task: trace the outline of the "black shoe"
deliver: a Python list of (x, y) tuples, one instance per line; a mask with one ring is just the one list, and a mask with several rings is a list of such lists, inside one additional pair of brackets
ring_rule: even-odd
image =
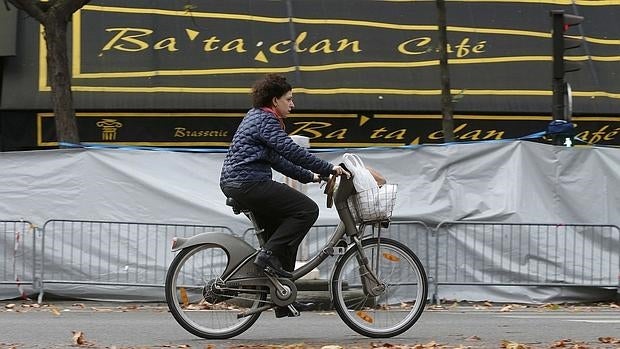
[[(293, 314), (288, 307), (281, 307), (279, 306), (274, 308), (276, 318), (289, 317), (294, 317), (297, 316)], [(314, 303), (309, 303), (293, 302), (292, 304), (296, 309), (299, 312), (312, 310), (313, 306), (314, 308)]]
[(256, 265), (260, 268), (268, 272), (287, 278), (292, 278), (293, 275), (290, 272), (283, 270), (280, 262), (276, 256), (274, 256), (270, 250), (261, 249), (256, 256), (254, 263)]
[(298, 302), (296, 301), (291, 304), (299, 311), (309, 311), (313, 309), (315, 305), (315, 303), (309, 302), (308, 303)]

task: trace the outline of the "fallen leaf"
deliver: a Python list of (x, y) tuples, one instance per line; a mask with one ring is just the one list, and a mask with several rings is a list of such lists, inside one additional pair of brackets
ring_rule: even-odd
[(510, 349), (529, 349), (529, 347), (523, 344), (511, 341), (506, 340), (502, 340), (501, 344), (501, 348)]
[(380, 345), (376, 345), (376, 347), (373, 343), (373, 347), (382, 348), (390, 348), (396, 346), (390, 343), (384, 343)]
[(10, 309), (16, 308), (14, 307), (17, 305), (13, 304), (9, 304), (5, 305), (5, 308)]
[(598, 339), (601, 343), (612, 344), (620, 344), (620, 338), (610, 337), (599, 337)]
[(570, 339), (562, 339), (555, 342), (551, 345), (551, 348), (562, 348), (566, 347), (566, 345), (571, 343), (573, 341)]
[(59, 316), (61, 315), (60, 311), (55, 307), (52, 307), (50, 310), (54, 315)]
[(22, 345), (23, 344), (9, 343), (4, 343), (0, 342), (0, 348), (5, 349), (17, 349), (21, 347)]
[(72, 340), (72, 344), (74, 345), (78, 345), (80, 346), (85, 344), (86, 342), (82, 331), (72, 331), (73, 335)]
[(503, 307), (498, 311), (503, 312), (508, 312), (512, 311), (513, 307), (512, 305), (507, 305)]
[(449, 308), (454, 308), (458, 307), (459, 303), (458, 305), (458, 302), (455, 302), (449, 305), (446, 306)]
[(560, 309), (560, 305), (558, 304), (550, 303), (546, 303), (541, 305), (537, 308), (540, 308), (548, 310), (558, 310)]

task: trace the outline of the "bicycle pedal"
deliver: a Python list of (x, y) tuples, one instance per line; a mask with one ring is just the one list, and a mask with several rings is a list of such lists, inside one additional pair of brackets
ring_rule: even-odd
[(300, 312), (291, 304), (288, 305), (288, 310), (289, 310), (292, 316), (296, 317), (300, 316)]

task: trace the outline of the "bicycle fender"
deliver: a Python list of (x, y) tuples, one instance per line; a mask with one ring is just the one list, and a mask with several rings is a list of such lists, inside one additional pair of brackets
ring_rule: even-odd
[(176, 237), (173, 240), (173, 244), (172, 251), (175, 252), (188, 247), (203, 244), (211, 244), (223, 247), (227, 251), (230, 253), (235, 254), (247, 255), (254, 252), (256, 249), (243, 240), (236, 236), (225, 233), (211, 232), (206, 232), (188, 238)]
[[(221, 247), (228, 254), (229, 262), (223, 275), (228, 275), (234, 270), (249, 256), (256, 253), (256, 249), (243, 240), (236, 236), (224, 233), (210, 232), (195, 235), (189, 238), (182, 238), (178, 237), (174, 238), (172, 251), (176, 251), (198, 245), (213, 245)], [(253, 263), (246, 263), (234, 273), (238, 277), (251, 276), (256, 275), (257, 269)]]

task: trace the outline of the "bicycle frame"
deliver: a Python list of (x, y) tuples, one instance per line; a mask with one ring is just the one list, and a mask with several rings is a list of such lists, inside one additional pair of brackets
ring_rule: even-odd
[[(379, 282), (368, 266), (368, 261), (363, 254), (361, 247), (360, 231), (357, 226), (347, 203), (348, 198), (355, 193), (352, 179), (340, 176), (340, 183), (334, 194), (334, 203), (341, 221), (329, 240), (321, 250), (306, 263), (292, 272), (292, 281), (297, 280), (310, 272), (333, 254), (334, 249), (345, 235), (350, 237), (351, 242), (346, 242), (349, 247), (353, 242), (359, 249), (358, 260), (369, 272), (365, 274), (364, 280), (365, 288), (372, 290), (378, 286)], [(173, 252), (181, 249), (200, 244), (208, 244), (217, 245), (228, 251), (231, 261), (220, 278), (224, 281), (229, 281), (232, 277), (236, 280), (243, 279), (247, 280), (259, 278), (264, 279), (263, 273), (251, 262), (258, 252), (255, 248), (236, 237), (221, 233), (203, 233), (187, 239), (177, 237), (173, 241)], [(250, 214), (250, 219), (257, 229), (255, 222)]]

